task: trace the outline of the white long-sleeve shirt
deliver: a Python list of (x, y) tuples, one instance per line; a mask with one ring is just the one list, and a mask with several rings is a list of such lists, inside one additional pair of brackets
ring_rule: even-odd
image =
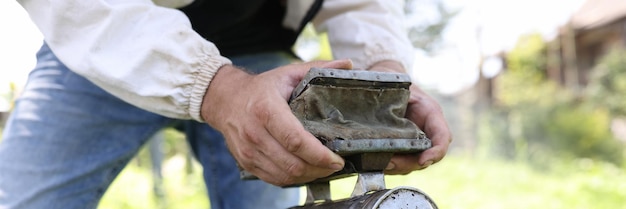
[[(215, 45), (203, 38), (195, 32), (185, 14), (175, 8), (188, 4), (194, 0), (107, 0), (17, 0), (28, 12), (32, 20), (42, 33), (46, 42), (55, 54), (68, 68), (91, 81), (108, 92), (135, 106), (172, 118), (203, 120), (200, 115), (200, 108), (206, 91), (213, 77), (221, 66), (232, 63), (221, 55)], [(403, 63), (406, 69), (410, 69), (412, 54), (412, 47), (406, 35), (402, 21), (402, 0), (327, 0), (313, 22), (318, 30), (327, 32), (335, 58), (349, 58), (353, 60), (355, 67), (364, 69), (376, 62), (384, 60), (394, 60)]]

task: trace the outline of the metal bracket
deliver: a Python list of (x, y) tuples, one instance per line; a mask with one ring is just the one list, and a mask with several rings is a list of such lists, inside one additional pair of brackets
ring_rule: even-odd
[(414, 153), (418, 151), (426, 150), (432, 146), (431, 140), (427, 139), (425, 135), (421, 134), (417, 139), (364, 139), (342, 140), (334, 140), (324, 143), (329, 149), (338, 154), (343, 156), (352, 154), (385, 152), (394, 153)]
[(320, 182), (318, 183), (313, 183), (307, 184), (307, 196), (305, 204), (310, 204), (322, 202), (331, 201), (331, 197), (330, 186), (329, 182)]
[(381, 172), (377, 172), (359, 173), (358, 176), (356, 184), (352, 194), (351, 197), (361, 196), (373, 191), (378, 191), (386, 189), (384, 177), (384, 175), (382, 171)]
[(408, 89), (411, 84), (411, 78), (406, 74), (357, 70), (342, 70), (326, 68), (311, 68), (300, 83), (296, 87), (292, 93), (291, 99), (295, 98), (301, 94), (310, 84), (322, 84), (338, 86), (342, 86), (346, 85), (353, 86), (361, 86), (369, 88), (401, 88)]

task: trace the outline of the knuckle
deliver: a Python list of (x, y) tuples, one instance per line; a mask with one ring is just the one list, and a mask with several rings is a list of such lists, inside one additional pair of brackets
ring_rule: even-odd
[(298, 152), (302, 149), (303, 145), (303, 142), (301, 138), (295, 136), (297, 135), (292, 131), (288, 131), (284, 136), (283, 140), (285, 143), (285, 147), (289, 152), (294, 153)]
[(304, 171), (306, 170), (303, 164), (299, 163), (291, 163), (287, 168), (286, 173), (291, 177), (300, 177), (304, 176), (306, 172)]
[(262, 144), (262, 140), (259, 133), (258, 132), (253, 130), (254, 129), (246, 129), (244, 133), (245, 140), (255, 145), (259, 145)]
[(241, 159), (238, 160), (242, 162), (240, 163), (248, 164), (252, 164), (253, 160), (257, 158), (257, 153), (259, 153), (255, 150), (250, 148), (242, 148), (238, 150), (238, 155)]
[(252, 111), (254, 115), (255, 116), (261, 121), (268, 121), (271, 115), (270, 108), (268, 108), (267, 100), (263, 100), (265, 99), (254, 102), (252, 105)]

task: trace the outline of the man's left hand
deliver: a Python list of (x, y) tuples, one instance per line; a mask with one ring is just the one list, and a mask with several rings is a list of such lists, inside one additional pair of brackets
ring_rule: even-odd
[[(432, 141), (432, 147), (418, 155), (410, 154), (395, 154), (384, 173), (391, 174), (407, 174), (415, 170), (420, 170), (440, 161), (444, 157), (447, 152), (448, 147), (452, 140), (450, 131), (444, 117), (442, 109), (438, 103), (424, 92), (417, 86), (417, 85), (413, 84), (410, 87), (410, 96), (407, 108), (406, 117), (417, 125)], [(382, 61), (374, 64), (368, 69), (373, 71), (403, 73), (407, 73), (400, 63), (393, 61)]]

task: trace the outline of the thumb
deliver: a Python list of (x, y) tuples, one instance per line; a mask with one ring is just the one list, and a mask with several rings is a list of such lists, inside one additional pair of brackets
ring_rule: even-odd
[(325, 63), (320, 66), (324, 68), (328, 68), (341, 69), (350, 70), (353, 68), (353, 64), (351, 60), (349, 59), (343, 59), (339, 60), (336, 60), (328, 62)]
[(353, 69), (353, 62), (349, 59), (340, 59), (342, 60), (324, 61), (314, 61), (292, 65), (288, 68), (281, 68), (290, 73), (286, 73), (288, 74), (293, 82), (291, 84), (295, 87), (304, 77), (310, 69), (315, 67), (322, 68), (329, 68), (349, 70)]
[(313, 61), (304, 63), (296, 64), (299, 65), (301, 70), (305, 70), (307, 73), (310, 68), (327, 68), (344, 69), (349, 70), (353, 68), (352, 60), (348, 59), (340, 59), (342, 60), (324, 61)]

